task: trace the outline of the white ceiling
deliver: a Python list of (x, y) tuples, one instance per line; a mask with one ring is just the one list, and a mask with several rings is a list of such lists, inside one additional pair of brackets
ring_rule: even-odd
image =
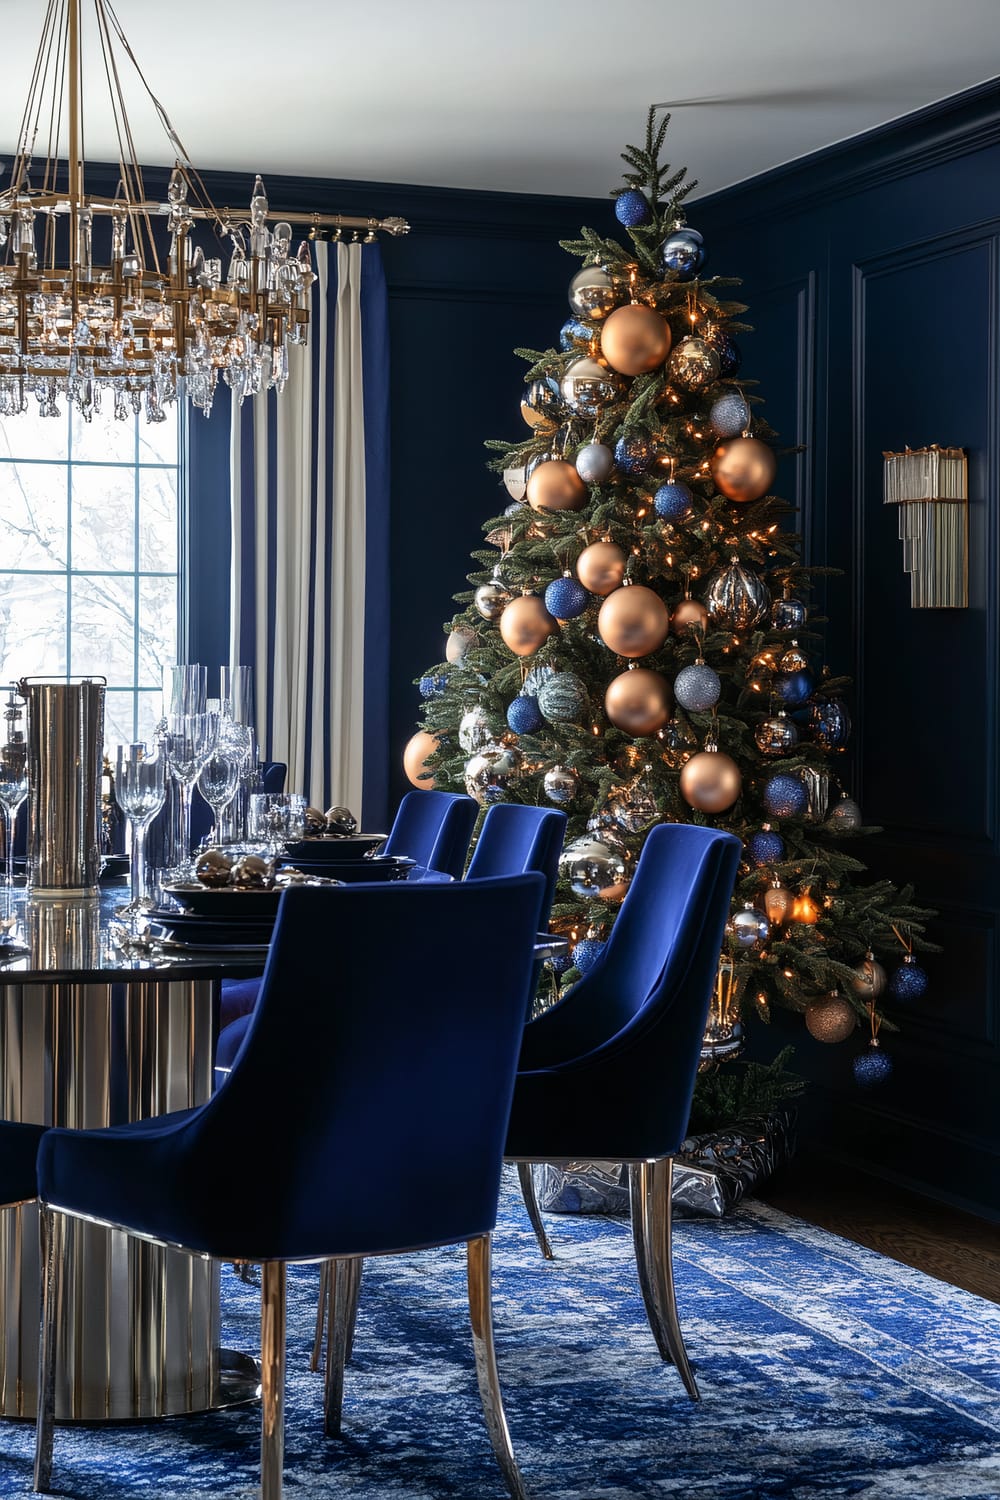
[[(675, 102), (667, 155), (699, 179), (699, 196), (899, 116), (1000, 73), (1000, 0), (612, 0), (373, 0), (338, 7), (302, 0), (172, 0), (166, 7), (143, 0), (117, 0), (118, 16), (147, 77), (198, 167), (565, 195), (602, 196), (620, 180), (620, 147), (643, 138), (646, 108), (652, 102)], [(0, 151), (13, 146), (42, 21), (43, 0), (0, 0)], [(165, 165), (172, 156), (152, 109), (128, 80), (129, 113), (142, 162)], [(95, 108), (104, 79), (92, 41), (87, 72), (87, 157), (116, 158), (114, 139)]]

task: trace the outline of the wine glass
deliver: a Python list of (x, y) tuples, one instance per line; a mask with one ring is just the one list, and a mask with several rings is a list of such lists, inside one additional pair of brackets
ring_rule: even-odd
[(236, 795), (243, 763), (243, 753), (237, 746), (226, 738), (220, 722), (220, 728), (215, 747), (199, 773), (198, 785), (203, 797), (213, 810), (214, 821), (210, 839), (216, 843), (222, 842), (222, 814)]
[(167, 716), (164, 743), (168, 766), (180, 795), (182, 836), (180, 862), (168, 872), (173, 880), (192, 881), (196, 878), (194, 866), (190, 856), (191, 844), (191, 797), (194, 785), (215, 747), (218, 730), (218, 715), (205, 713), (171, 714)]
[(153, 905), (146, 892), (144, 850), (145, 833), (150, 822), (163, 806), (166, 798), (165, 759), (158, 749), (151, 750), (144, 742), (118, 746), (115, 791), (119, 805), (129, 821), (132, 835), (131, 866), (131, 899), (127, 906), (118, 910), (120, 915), (136, 916)]
[(16, 813), (28, 794), (27, 750), (16, 707), (16, 699), (12, 691), (5, 717), (6, 732), (4, 741), (0, 746), (0, 803), (3, 807), (5, 835), (5, 885), (8, 897), (14, 885), (14, 859), (13, 850)]

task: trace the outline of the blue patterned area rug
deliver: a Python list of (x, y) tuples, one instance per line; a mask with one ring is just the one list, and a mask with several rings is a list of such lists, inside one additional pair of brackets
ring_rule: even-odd
[[(548, 1265), (539, 1258), (518, 1200), (508, 1185), (494, 1256), (498, 1353), (514, 1444), (533, 1500), (620, 1500), (634, 1496), (731, 1500), (857, 1496), (877, 1500), (999, 1500), (1000, 1486), (1000, 1308), (754, 1202), (724, 1221), (681, 1221), (675, 1231), (680, 1311), (704, 1400), (690, 1404), (675, 1373), (656, 1356), (636, 1288), (628, 1224), (618, 1219), (550, 1217), (558, 1260)], [(322, 1436), (321, 1377), (307, 1370), (318, 1274), (313, 1268), (290, 1271), (286, 1483), (289, 1500), (504, 1500), (481, 1418), (464, 1310), (464, 1253), (448, 1251), (367, 1263), (354, 1361), (347, 1374), (344, 1442)], [(57, 1430), (55, 1480), (59, 1493), (81, 1500), (185, 1500), (252, 1495), (257, 1479), (259, 1415), (243, 1410), (143, 1426)], [(31, 1429), (0, 1423), (0, 1496), (30, 1495)], [(256, 1291), (227, 1274), (223, 1287), (226, 1343), (249, 1351), (258, 1344)]]

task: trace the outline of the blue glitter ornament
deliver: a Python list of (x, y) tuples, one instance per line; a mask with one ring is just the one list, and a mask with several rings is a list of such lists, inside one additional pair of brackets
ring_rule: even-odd
[(560, 621), (576, 618), (584, 613), (591, 601), (591, 595), (577, 580), (568, 574), (554, 580), (547, 586), (544, 597), (545, 605), (551, 615)]
[(614, 454), (616, 463), (623, 473), (631, 477), (640, 475), (648, 469), (655, 455), (654, 445), (645, 434), (637, 433), (621, 437), (615, 447)]
[(890, 977), (888, 985), (888, 993), (898, 1002), (905, 1003), (918, 999), (924, 995), (930, 985), (927, 973), (919, 966), (911, 955), (907, 955), (902, 964)]
[(770, 778), (765, 784), (763, 790), (763, 800), (768, 812), (771, 816), (781, 818), (800, 817), (805, 814), (808, 804), (807, 793), (802, 783), (797, 777), (784, 774), (779, 774)]
[(748, 428), (751, 418), (750, 407), (744, 398), (736, 392), (728, 392), (713, 404), (709, 413), (709, 423), (715, 435), (721, 439), (736, 438)]
[(560, 348), (565, 352), (570, 352), (576, 350), (580, 344), (589, 345), (595, 331), (579, 320), (571, 317), (562, 326), (559, 337)]
[(665, 272), (672, 271), (676, 274), (678, 280), (684, 281), (696, 276), (705, 263), (706, 255), (702, 237), (698, 231), (685, 227), (673, 231), (664, 242), (661, 252), (662, 267)]
[(716, 328), (710, 333), (706, 333), (707, 340), (719, 356), (720, 364), (720, 377), (729, 379), (738, 373), (742, 362), (742, 355), (739, 347), (733, 339), (722, 329)]
[(810, 726), (816, 743), (824, 750), (830, 752), (843, 750), (848, 742), (851, 729), (851, 723), (846, 706), (839, 698), (818, 701), (811, 709), (810, 718)]
[(815, 687), (814, 675), (806, 668), (795, 672), (774, 674), (773, 692), (783, 704), (793, 706), (801, 705), (809, 698)]
[(654, 495), (654, 507), (657, 513), (662, 519), (673, 522), (682, 520), (691, 513), (694, 497), (689, 487), (681, 481), (662, 484)]
[(508, 707), (506, 714), (508, 725), (515, 734), (532, 734), (542, 727), (544, 720), (536, 697), (521, 695), (514, 698)]
[(708, 712), (718, 701), (721, 694), (721, 681), (717, 673), (704, 662), (700, 661), (681, 670), (677, 675), (674, 682), (674, 697), (680, 706), (690, 712)]
[(773, 865), (781, 861), (785, 854), (785, 845), (783, 839), (769, 828), (765, 826), (763, 829), (751, 836), (748, 845), (748, 852), (755, 865), (760, 867)]
[(447, 678), (443, 675), (427, 675), (422, 677), (419, 682), (419, 691), (422, 698), (426, 700), (442, 696), (447, 689)]
[(651, 211), (649, 203), (641, 192), (633, 189), (622, 193), (617, 198), (615, 204), (615, 215), (622, 225), (629, 228), (642, 226), (651, 220)]
[(891, 1058), (878, 1046), (877, 1042), (873, 1042), (866, 1051), (854, 1059), (852, 1064), (855, 1080), (859, 1086), (867, 1088), (876, 1086), (886, 1081), (892, 1075), (893, 1067)]
[(602, 940), (585, 938), (577, 942), (573, 950), (572, 961), (581, 974), (585, 974), (594, 966), (604, 949), (606, 943)]

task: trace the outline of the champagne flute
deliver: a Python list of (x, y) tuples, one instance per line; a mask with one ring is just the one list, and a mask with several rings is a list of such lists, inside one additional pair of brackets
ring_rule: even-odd
[(165, 718), (183, 715), (200, 715), (206, 713), (207, 681), (207, 667), (199, 664), (178, 664), (163, 668), (163, 709)]
[(137, 916), (154, 904), (146, 893), (144, 845), (146, 831), (150, 822), (163, 806), (166, 798), (165, 763), (163, 754), (157, 749), (151, 750), (144, 742), (118, 746), (115, 787), (118, 803), (130, 824), (132, 836), (131, 869), (131, 899), (127, 906), (118, 910), (120, 915)]
[(196, 877), (194, 865), (191, 859), (191, 796), (195, 783), (215, 747), (218, 730), (218, 714), (168, 714), (164, 739), (168, 766), (180, 794), (182, 835), (180, 861), (169, 873), (174, 880), (193, 881)]

